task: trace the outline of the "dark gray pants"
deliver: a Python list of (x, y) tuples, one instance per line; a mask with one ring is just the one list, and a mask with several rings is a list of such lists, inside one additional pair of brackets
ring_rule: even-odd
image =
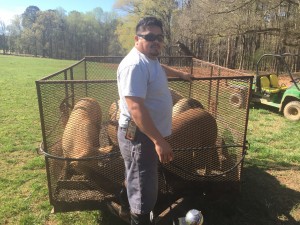
[(127, 191), (130, 208), (131, 212), (135, 214), (146, 214), (150, 213), (153, 209), (155, 205), (157, 199), (158, 189), (158, 156), (155, 150), (153, 142), (144, 134), (140, 132), (137, 135), (136, 141), (132, 141), (125, 139), (125, 135), (126, 131), (124, 128), (119, 128), (118, 133), (118, 138), (120, 150), (125, 164), (125, 172), (127, 187)]

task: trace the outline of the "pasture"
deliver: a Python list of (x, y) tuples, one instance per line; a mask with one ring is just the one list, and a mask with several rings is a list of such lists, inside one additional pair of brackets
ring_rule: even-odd
[[(36, 154), (42, 139), (36, 90), (34, 81), (72, 65), (76, 61), (58, 60), (26, 57), (6, 56), (0, 55), (0, 119), (1, 123), (0, 130), (0, 203), (0, 224), (78, 224), (121, 225), (125, 224), (114, 218), (108, 213), (99, 211), (62, 213), (52, 214), (48, 196), (47, 179), (43, 156)], [(278, 224), (291, 225), (300, 223), (300, 126), (299, 122), (294, 123), (287, 120), (281, 115), (269, 108), (263, 108), (251, 104), (248, 127), (247, 139), (251, 146), (246, 157), (244, 164), (240, 194), (234, 198), (211, 199), (206, 196), (194, 197), (204, 215), (207, 225), (219, 224), (238, 225), (271, 225)]]

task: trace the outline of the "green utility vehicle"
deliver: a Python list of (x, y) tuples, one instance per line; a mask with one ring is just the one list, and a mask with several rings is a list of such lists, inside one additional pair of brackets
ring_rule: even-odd
[[(293, 121), (300, 121), (300, 88), (299, 55), (295, 55), (287, 53), (281, 55), (275, 54), (265, 54), (261, 56), (257, 63), (256, 68), (256, 74), (253, 85), (252, 90), (252, 94), (251, 101), (270, 106), (278, 108), (279, 112), (283, 113), (286, 118)], [(292, 73), (289, 64), (296, 68), (292, 70), (298, 72)]]

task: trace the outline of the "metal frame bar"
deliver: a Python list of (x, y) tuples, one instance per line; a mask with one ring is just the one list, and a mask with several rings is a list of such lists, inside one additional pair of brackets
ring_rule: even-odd
[[(41, 128), (42, 132), (42, 137), (45, 149), (47, 149), (46, 132), (44, 120), (43, 107), (41, 93), (40, 86), (38, 82), (36, 82), (37, 93), (38, 99), (38, 103), (40, 115)], [(51, 187), (51, 181), (49, 167), (50, 169), (49, 163), (47, 158), (45, 157), (46, 168), (47, 178), (48, 188), (49, 194), (48, 192), (49, 198), (49, 200), (51, 205), (55, 204), (52, 197), (53, 195)]]

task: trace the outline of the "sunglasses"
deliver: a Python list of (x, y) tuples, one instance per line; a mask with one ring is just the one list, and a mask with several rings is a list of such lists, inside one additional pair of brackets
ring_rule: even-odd
[(160, 34), (157, 35), (150, 33), (146, 35), (138, 34), (137, 35), (137, 36), (142, 38), (146, 40), (147, 41), (152, 42), (156, 40), (159, 42), (163, 42), (164, 40), (164, 36)]

